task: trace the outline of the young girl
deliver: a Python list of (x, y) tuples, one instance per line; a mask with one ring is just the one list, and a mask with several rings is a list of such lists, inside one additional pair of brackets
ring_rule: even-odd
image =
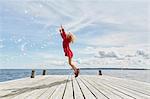
[(60, 31), (59, 29), (62, 38), (63, 40), (63, 47), (65, 55), (66, 56), (68, 57), (68, 62), (70, 66), (71, 66), (74, 71), (75, 77), (78, 77), (79, 71), (79, 69), (74, 65), (72, 61), (73, 53), (70, 48), (69, 44), (74, 42), (75, 37), (74, 36), (73, 34), (69, 32), (70, 33), (66, 34), (64, 29), (61, 25)]

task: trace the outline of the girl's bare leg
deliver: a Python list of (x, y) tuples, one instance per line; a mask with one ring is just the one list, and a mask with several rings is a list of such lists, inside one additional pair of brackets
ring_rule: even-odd
[(68, 58), (69, 65), (71, 66), (74, 71), (78, 70), (77, 69), (73, 63), (72, 60), (72, 58)]

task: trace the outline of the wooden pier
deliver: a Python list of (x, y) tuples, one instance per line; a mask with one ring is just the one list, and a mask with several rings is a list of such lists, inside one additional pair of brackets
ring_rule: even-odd
[(104, 76), (94, 75), (80, 75), (77, 79), (76, 77), (75, 79), (73, 75), (66, 76), (68, 75), (47, 75), (43, 76), (37, 76), (34, 78), (26, 78), (15, 80), (0, 83), (0, 99), (150, 99), (150, 83), (143, 82), (132, 80), (127, 79), (119, 78), (103, 75)]

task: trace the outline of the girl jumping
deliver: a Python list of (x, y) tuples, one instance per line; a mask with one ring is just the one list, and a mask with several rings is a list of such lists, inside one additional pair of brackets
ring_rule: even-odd
[(64, 29), (61, 25), (61, 28), (59, 29), (61, 36), (63, 40), (63, 47), (65, 55), (66, 56), (68, 57), (68, 62), (70, 66), (71, 66), (74, 71), (75, 77), (78, 77), (79, 72), (79, 68), (76, 67), (72, 61), (73, 55), (73, 53), (70, 48), (69, 44), (74, 42), (75, 36), (71, 33), (70, 32), (67, 34), (66, 34)]

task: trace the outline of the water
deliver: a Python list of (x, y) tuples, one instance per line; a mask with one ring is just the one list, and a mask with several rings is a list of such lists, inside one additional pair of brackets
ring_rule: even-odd
[[(108, 75), (111, 76), (123, 78), (136, 80), (150, 83), (150, 70), (102, 70), (102, 74)], [(26, 77), (30, 77), (31, 73), (31, 69), (0, 69), (0, 82), (4, 82), (5, 81), (17, 79)], [(68, 75), (73, 73), (73, 71), (68, 69), (48, 69), (47, 71), (49, 75)], [(82, 70), (80, 71), (81, 73), (79, 74), (84, 75), (96, 75), (98, 74), (98, 70)], [(42, 70), (41, 69), (37, 69), (36, 71), (36, 75), (40, 75), (42, 74)]]

